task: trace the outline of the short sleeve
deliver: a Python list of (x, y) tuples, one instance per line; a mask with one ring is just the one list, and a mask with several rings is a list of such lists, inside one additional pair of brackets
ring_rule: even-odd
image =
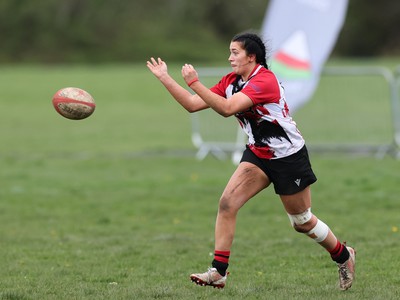
[(257, 75), (250, 79), (247, 85), (243, 88), (241, 92), (248, 96), (252, 100), (254, 104), (273, 103), (278, 103), (281, 97), (280, 86), (278, 81), (274, 74), (270, 70)]
[(210, 88), (211, 91), (223, 97), (227, 97), (227, 89), (232, 83), (235, 79), (237, 75), (232, 72), (221, 78), (221, 79), (217, 84)]

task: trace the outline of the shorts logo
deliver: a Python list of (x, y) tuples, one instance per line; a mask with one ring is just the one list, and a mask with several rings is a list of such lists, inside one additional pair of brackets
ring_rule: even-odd
[(299, 179), (301, 178), (297, 179), (293, 182), (295, 182), (297, 186), (300, 186), (301, 179)]

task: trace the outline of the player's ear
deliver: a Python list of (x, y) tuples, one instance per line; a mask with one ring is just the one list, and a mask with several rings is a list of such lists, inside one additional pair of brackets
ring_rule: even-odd
[(256, 61), (256, 55), (254, 54), (250, 54), (249, 56), (248, 54), (249, 62), (253, 62)]

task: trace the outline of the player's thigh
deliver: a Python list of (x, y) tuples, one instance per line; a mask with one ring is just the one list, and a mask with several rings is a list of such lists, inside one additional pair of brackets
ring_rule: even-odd
[(237, 208), (239, 208), (247, 202), (251, 198), (270, 184), (270, 181), (267, 175), (260, 168), (253, 164), (248, 162), (241, 162), (231, 177), (221, 197), (221, 201), (225, 201), (229, 202), (230, 206), (234, 206)]
[(287, 213), (292, 214), (298, 214), (302, 213), (306, 210), (311, 207), (311, 192), (310, 185), (303, 190), (295, 194), (289, 195), (280, 195), (281, 200)]

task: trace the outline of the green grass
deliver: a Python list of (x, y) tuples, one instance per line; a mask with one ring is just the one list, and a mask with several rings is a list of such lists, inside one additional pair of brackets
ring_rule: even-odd
[[(346, 240), (357, 249), (357, 278), (352, 289), (343, 293), (336, 288), (337, 272), (327, 253), (313, 242), (292, 229), (278, 198), (271, 189), (261, 193), (246, 205), (240, 212), (232, 254), (229, 280), (224, 291), (195, 286), (188, 279), (189, 273), (205, 270), (212, 258), (210, 254), (213, 250), (213, 231), (218, 199), (234, 167), (230, 161), (218, 161), (211, 157), (197, 162), (190, 140), (190, 117), (174, 103), (144, 66), (62, 67), (9, 66), (0, 68), (0, 221), (0, 299), (331, 299), (396, 299), (400, 298), (399, 259), (400, 234), (399, 207), (399, 162), (390, 157), (379, 160), (369, 157), (311, 154), (312, 163), (319, 180), (313, 187), (313, 211), (332, 228), (341, 240)], [(88, 90), (97, 101), (96, 111), (89, 119), (78, 121), (65, 120), (52, 109), (51, 97), (60, 87), (77, 86)], [(179, 69), (171, 67), (175, 75)], [(318, 110), (310, 104), (310, 110)]]

